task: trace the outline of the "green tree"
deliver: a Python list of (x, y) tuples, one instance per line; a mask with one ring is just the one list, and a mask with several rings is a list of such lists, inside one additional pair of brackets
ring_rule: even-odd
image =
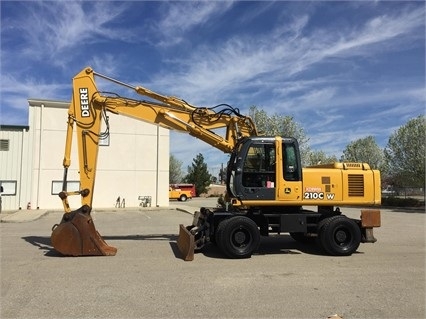
[(298, 123), (294, 121), (293, 117), (278, 114), (268, 115), (266, 111), (258, 109), (256, 106), (251, 106), (249, 112), (250, 117), (252, 118), (260, 135), (289, 137), (293, 137), (298, 140), (300, 152), (301, 153), (302, 165), (306, 165), (308, 156), (310, 152), (309, 139), (306, 135), (302, 126)]
[(211, 174), (208, 171), (207, 165), (204, 161), (204, 156), (200, 153), (193, 159), (193, 163), (188, 168), (188, 174), (184, 177), (184, 182), (194, 184), (196, 191), (197, 195), (208, 192), (208, 187), (212, 178)]
[(222, 165), (222, 166), (219, 172), (219, 182), (224, 183), (226, 182), (227, 168), (227, 167)]
[(325, 152), (321, 151), (311, 151), (307, 156), (306, 161), (306, 165), (314, 165), (331, 163), (338, 162), (338, 160), (336, 156), (328, 156)]
[(170, 154), (169, 161), (169, 184), (176, 184), (181, 182), (182, 180), (183, 175), (182, 170), (182, 162), (177, 159), (174, 155)]
[(378, 146), (373, 136), (367, 136), (367, 137), (356, 140), (347, 145), (343, 152), (342, 161), (345, 162), (359, 162), (368, 163), (372, 169), (382, 169), (385, 163), (383, 150)]
[(418, 187), (425, 188), (425, 156), (426, 124), (426, 120), (425, 116), (420, 116), (410, 120), (402, 126), (394, 133), (390, 137), (384, 151), (386, 160), (387, 172), (393, 182), (397, 186), (403, 186)]

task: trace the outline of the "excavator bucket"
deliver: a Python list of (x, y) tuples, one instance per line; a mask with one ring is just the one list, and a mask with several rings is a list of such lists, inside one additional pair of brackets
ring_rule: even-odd
[(118, 250), (114, 247), (110, 246), (103, 240), (101, 236), (96, 230), (92, 219), (90, 215), (90, 207), (86, 205), (79, 209), (70, 213), (65, 213), (59, 225), (57, 223), (52, 229), (51, 241), (53, 248), (63, 255), (68, 256), (114, 256)]
[(190, 228), (194, 226), (185, 227), (183, 224), (180, 224), (179, 229), (179, 236), (177, 242), (178, 247), (181, 253), (182, 257), (185, 261), (192, 261), (194, 258), (195, 243), (194, 239), (194, 235), (190, 232)]

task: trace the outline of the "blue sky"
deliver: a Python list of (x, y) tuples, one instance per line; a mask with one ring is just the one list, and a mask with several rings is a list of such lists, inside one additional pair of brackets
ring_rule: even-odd
[[(92, 66), (96, 71), (135, 85), (140, 85), (165, 95), (178, 96), (194, 105), (206, 107), (226, 103), (238, 108), (245, 114), (252, 105), (265, 110), (271, 115), (275, 113), (292, 116), (304, 129), (310, 140), (310, 148), (340, 157), (347, 143), (372, 134), (381, 148), (385, 146), (391, 133), (412, 118), (425, 113), (425, 1), (312, 1), (217, 1), (179, 1), (175, 2), (159, 1), (51, 1), (1, 1), (1, 101), (0, 124), (28, 125), (28, 97), (70, 101), (72, 77), (86, 66)], [(184, 171), (198, 153), (202, 153), (213, 173), (228, 159), (226, 155), (187, 135), (172, 133), (171, 138), (171, 153), (183, 162)]]

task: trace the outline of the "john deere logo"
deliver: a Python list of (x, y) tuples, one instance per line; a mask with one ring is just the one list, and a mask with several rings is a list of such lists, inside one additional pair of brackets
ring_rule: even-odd
[(88, 88), (80, 88), (79, 90), (80, 96), (80, 100), (81, 116), (84, 117), (89, 117), (90, 115), (89, 107)]

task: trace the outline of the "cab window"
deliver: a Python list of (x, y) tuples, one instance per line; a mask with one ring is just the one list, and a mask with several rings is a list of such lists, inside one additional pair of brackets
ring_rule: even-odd
[(293, 143), (283, 143), (284, 156), (283, 161), (283, 167), (284, 179), (288, 181), (296, 181), (300, 180), (300, 168), (298, 167), (298, 163), (299, 163), (295, 144)]
[(274, 187), (275, 181), (275, 174), (276, 154), (275, 145), (271, 143), (269, 144), (255, 144), (251, 145), (247, 153), (243, 168), (243, 186), (250, 187)]

